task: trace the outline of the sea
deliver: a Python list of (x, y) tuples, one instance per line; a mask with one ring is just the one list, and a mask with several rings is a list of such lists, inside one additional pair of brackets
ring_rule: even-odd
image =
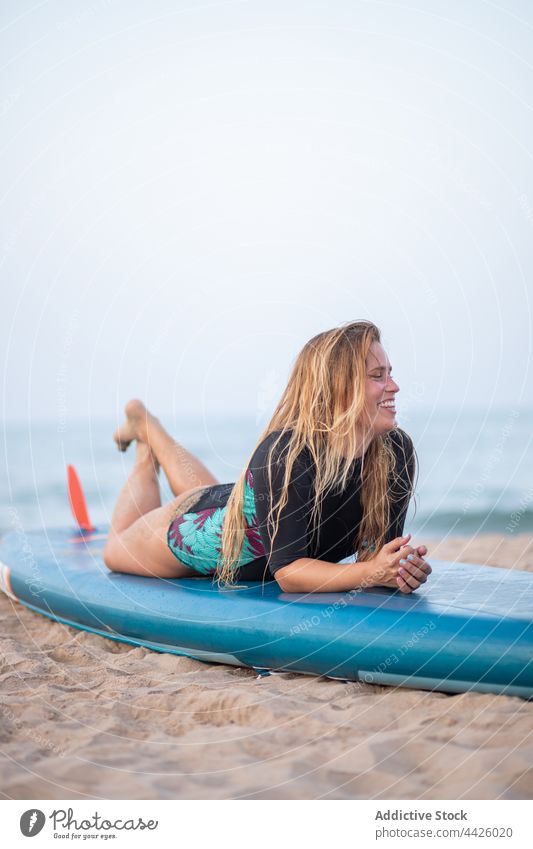
[[(418, 462), (417, 486), (406, 519), (405, 532), (411, 532), (419, 544), (425, 539), (453, 535), (470, 536), (480, 533), (533, 533), (533, 408), (520, 407), (488, 410), (440, 409), (411, 411), (398, 417), (398, 425), (408, 432), (414, 441)], [(0, 532), (73, 526), (66, 489), (66, 464), (74, 465), (83, 484), (92, 522), (98, 527), (109, 523), (115, 500), (133, 464), (133, 450), (123, 453), (118, 451), (111, 437), (118, 421), (99, 419), (63, 419), (59, 421), (17, 422), (4, 425), (0, 486)], [(218, 414), (208, 417), (180, 416), (160, 417), (163, 423), (176, 440), (199, 457), (220, 482), (233, 482), (246, 463), (267, 423), (251, 416)], [(162, 502), (173, 497), (162, 474)]]

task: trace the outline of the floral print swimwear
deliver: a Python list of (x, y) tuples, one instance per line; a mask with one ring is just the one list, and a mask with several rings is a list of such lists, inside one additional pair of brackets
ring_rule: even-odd
[[(227, 500), (235, 484), (218, 484), (207, 488), (198, 493), (191, 508), (175, 517), (170, 525), (167, 536), (167, 540), (169, 547), (179, 561), (205, 576), (210, 576), (214, 574), (220, 551), (220, 544), (224, 519), (227, 507)], [(265, 552), (259, 531), (253, 489), (253, 476), (251, 471), (247, 470), (245, 480), (243, 513), (246, 524), (245, 537), (240, 559), (236, 569), (263, 556)]]

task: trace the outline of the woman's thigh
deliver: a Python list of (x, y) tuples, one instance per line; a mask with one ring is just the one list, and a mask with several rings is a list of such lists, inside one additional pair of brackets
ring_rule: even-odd
[(147, 513), (140, 517), (129, 527), (119, 533), (110, 532), (103, 554), (105, 564), (113, 571), (156, 577), (174, 578), (192, 576), (198, 576), (198, 573), (178, 561), (168, 546), (167, 539), (168, 528), (174, 517), (180, 512), (187, 509), (187, 502), (197, 493), (207, 487), (204, 485), (181, 494), (170, 502)]

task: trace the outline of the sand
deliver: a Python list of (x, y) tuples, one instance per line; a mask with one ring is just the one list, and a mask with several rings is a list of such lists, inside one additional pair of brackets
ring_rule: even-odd
[[(451, 695), (357, 683), (345, 683), (293, 674), (276, 674), (258, 679), (253, 671), (207, 664), (124, 645), (58, 624), (13, 603), (0, 593), (0, 615), (2, 626), (0, 720), (2, 797), (12, 799), (215, 799), (359, 798), (372, 799), (524, 799), (533, 797), (533, 704), (516, 697), (471, 693)], [(455, 538), (436, 544), (424, 539), (434, 559), (454, 559), (533, 571), (533, 536), (482, 536), (473, 539)]]

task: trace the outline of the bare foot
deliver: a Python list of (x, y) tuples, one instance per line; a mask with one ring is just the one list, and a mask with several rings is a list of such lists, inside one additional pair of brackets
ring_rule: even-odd
[(113, 438), (117, 445), (119, 451), (126, 451), (133, 440), (142, 443), (146, 442), (146, 424), (148, 419), (154, 420), (153, 416), (146, 408), (142, 401), (136, 399), (132, 399), (125, 405), (126, 422), (115, 431)]

